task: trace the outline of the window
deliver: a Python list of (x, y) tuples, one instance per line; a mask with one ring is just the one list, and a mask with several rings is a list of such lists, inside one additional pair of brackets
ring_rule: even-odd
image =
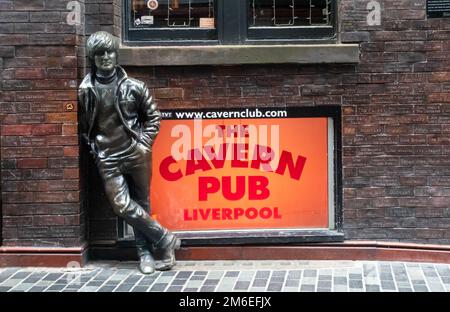
[[(323, 106), (323, 107), (223, 108), (200, 110), (183, 109), (162, 111), (161, 130), (153, 145), (152, 164), (153, 169), (151, 194), (152, 214), (157, 215), (158, 221), (175, 233), (188, 244), (193, 245), (276, 243), (304, 242), (314, 240), (338, 241), (343, 240), (342, 225), (342, 204), (341, 115), (341, 106)], [(133, 240), (133, 232), (130, 226), (119, 219), (118, 232), (121, 241)], [(195, 146), (190, 134), (199, 127), (203, 135), (200, 144)], [(183, 147), (175, 157), (173, 153), (174, 144), (179, 145), (184, 137)], [(176, 137), (172, 136), (173, 130), (181, 126), (184, 130)], [(198, 117), (204, 121), (198, 124)]]
[(124, 0), (125, 4), (124, 33), (124, 40), (129, 43), (142, 43), (166, 45), (217, 44), (254, 44), (272, 42), (296, 42), (316, 40), (333, 40), (335, 31), (335, 0)]

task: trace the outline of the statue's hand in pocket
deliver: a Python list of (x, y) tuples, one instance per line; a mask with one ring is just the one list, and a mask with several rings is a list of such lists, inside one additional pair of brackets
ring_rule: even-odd
[(142, 143), (140, 142), (137, 143), (137, 148), (141, 151), (146, 154), (149, 153), (150, 153), (150, 149)]

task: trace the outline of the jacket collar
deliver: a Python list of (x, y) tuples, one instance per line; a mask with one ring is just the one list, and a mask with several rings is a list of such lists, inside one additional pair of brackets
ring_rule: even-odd
[[(117, 85), (120, 85), (124, 80), (128, 78), (128, 76), (125, 70), (120, 65), (116, 65), (116, 69), (118, 81)], [(94, 88), (95, 78), (95, 74), (92, 72), (89, 76), (89, 78), (87, 82), (87, 87), (92, 88)]]

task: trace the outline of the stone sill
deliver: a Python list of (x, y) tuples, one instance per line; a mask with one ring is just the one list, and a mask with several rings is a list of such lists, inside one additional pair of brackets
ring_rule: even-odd
[[(321, 243), (342, 242), (345, 234), (336, 230), (324, 229), (266, 229), (264, 230), (234, 230), (192, 231), (174, 232), (182, 241), (182, 246), (236, 245), (272, 244), (312, 243)], [(134, 237), (130, 236), (118, 240), (118, 245), (125, 246), (129, 244), (134, 244)]]
[(250, 45), (228, 46), (176, 46), (166, 47), (162, 46), (154, 47), (131, 47), (121, 46), (119, 53), (119, 64), (126, 66), (172, 66), (195, 65), (226, 65), (249, 64), (279, 64), (283, 63), (302, 64), (343, 63), (359, 63), (359, 44), (315, 44), (299, 45)]

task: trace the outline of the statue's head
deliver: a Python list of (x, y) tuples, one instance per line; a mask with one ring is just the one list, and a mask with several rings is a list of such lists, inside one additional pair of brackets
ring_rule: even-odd
[(87, 42), (87, 51), (88, 57), (95, 71), (97, 71), (102, 74), (107, 75), (113, 72), (117, 64), (118, 49), (119, 45), (117, 39), (109, 33), (104, 31), (100, 31), (95, 33), (90, 36)]

